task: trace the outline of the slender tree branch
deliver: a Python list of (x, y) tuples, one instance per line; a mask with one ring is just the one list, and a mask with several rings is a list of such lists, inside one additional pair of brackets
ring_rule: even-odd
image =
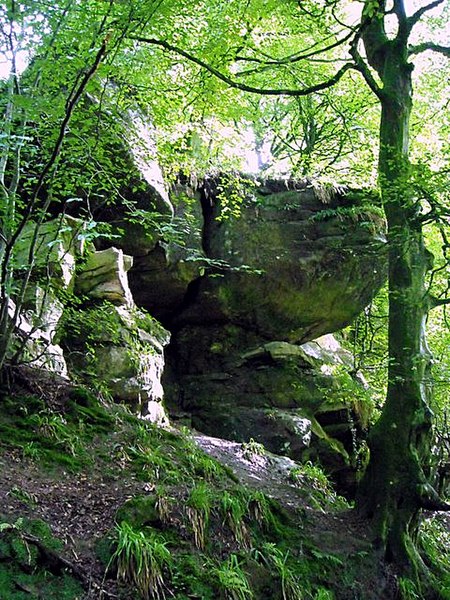
[(36, 224), (31, 240), (29, 254), (30, 260), (27, 272), (22, 283), (13, 317), (9, 321), (8, 316), (10, 308), (10, 302), (7, 288), (9, 269), (9, 262), (17, 241), (29, 220), (36, 206), (40, 193), (48, 175), (56, 166), (66, 133), (67, 128), (77, 103), (85, 91), (86, 87), (98, 68), (107, 53), (109, 40), (107, 36), (98, 50), (91, 66), (84, 74), (76, 90), (74, 90), (66, 107), (65, 114), (60, 126), (57, 139), (50, 157), (41, 172), (34, 189), (32, 197), (27, 205), (21, 220), (14, 233), (8, 241), (1, 260), (0, 291), (0, 332), (1, 336), (0, 347), (0, 365), (2, 365), (5, 358), (8, 339), (17, 320), (29, 280), (33, 269), (34, 255), (39, 229), (51, 201), (51, 194), (48, 195)]
[[(432, 206), (432, 207), (429, 211), (421, 215), (416, 219), (419, 224), (434, 222), (442, 222), (444, 217), (448, 219), (450, 216), (450, 210), (446, 209), (439, 205)], [(425, 199), (429, 202), (429, 198)]]
[[(442, 253), (445, 261), (439, 266), (431, 270), (427, 288), (426, 301), (430, 310), (438, 306), (444, 306), (444, 310), (445, 310), (446, 303), (441, 301), (450, 296), (449, 292), (450, 286), (450, 282), (447, 278), (447, 285), (445, 291), (440, 294), (440, 297), (436, 297), (429, 292), (432, 289), (434, 280), (437, 274), (447, 270), (450, 263), (449, 251), (450, 247), (449, 242), (442, 217), (437, 216), (434, 220), (436, 221), (442, 240)], [(431, 212), (436, 210), (439, 205), (429, 198), (428, 201), (432, 207)]]
[(430, 42), (425, 42), (415, 46), (411, 46), (408, 52), (410, 56), (414, 55), (430, 50), (435, 52), (440, 53), (450, 58), (450, 47), (444, 46)]
[(399, 29), (398, 30), (397, 39), (402, 40), (405, 42), (407, 41), (410, 31), (408, 25), (408, 19), (406, 13), (404, 4), (404, 0), (394, 0), (393, 10), (398, 20)]
[(374, 94), (381, 100), (385, 99), (384, 98), (383, 90), (376, 81), (370, 70), (368, 65), (360, 54), (357, 47), (359, 40), (358, 35), (353, 41), (350, 48), (350, 54), (355, 62), (356, 68), (363, 76), (367, 84)]
[(156, 45), (172, 52), (176, 53), (203, 68), (231, 87), (242, 91), (264, 95), (279, 96), (283, 95), (287, 96), (296, 97), (305, 96), (331, 87), (337, 83), (349, 69), (357, 69), (353, 63), (347, 63), (336, 72), (334, 76), (320, 83), (300, 89), (282, 88), (270, 89), (261, 88), (240, 83), (231, 78), (212, 66), (188, 52), (163, 40), (138, 36), (130, 36), (128, 38), (142, 43)]
[(339, 25), (345, 29), (351, 30), (354, 34), (356, 31), (358, 26), (350, 25), (344, 22), (337, 16), (336, 11), (337, 3), (333, 6), (331, 11), (334, 19)]
[(418, 494), (421, 507), (428, 510), (439, 511), (450, 511), (450, 504), (442, 500), (439, 496), (435, 489), (428, 483), (418, 486)]
[[(350, 39), (353, 35), (353, 31), (348, 34), (339, 40), (325, 47), (314, 50), (301, 54), (297, 53), (280, 59), (275, 59), (266, 61), (262, 61), (262, 68), (270, 66), (278, 66), (286, 64), (292, 64), (313, 57), (317, 55), (340, 46)], [(239, 75), (245, 74), (247, 72), (240, 72)], [(240, 60), (244, 60), (241, 57)]]
[(444, 2), (444, 0), (434, 0), (434, 1), (424, 6), (419, 9), (412, 15), (408, 19), (408, 29), (411, 33), (412, 28), (417, 24), (425, 13), (435, 8)]
[[(278, 60), (271, 55), (265, 52), (258, 48), (258, 52), (264, 59), (260, 59), (255, 57), (244, 57), (239, 55), (238, 53), (245, 48), (241, 45), (239, 49), (236, 52), (235, 60), (243, 60), (255, 62), (264, 63), (270, 61), (274, 61)], [(336, 37), (332, 34), (328, 34), (320, 41), (314, 43), (301, 51), (304, 53), (309, 52), (313, 52), (313, 49), (317, 48), (322, 43), (332, 38)], [(285, 58), (295, 57), (300, 53), (295, 53)], [(253, 50), (255, 48), (250, 48)]]
[(398, 18), (400, 22), (406, 21), (408, 19), (407, 18), (404, 5), (404, 0), (394, 0), (394, 2), (393, 11)]
[[(266, 72), (273, 68), (277, 68), (284, 65), (287, 66), (293, 63), (286, 63), (268, 62), (261, 60), (255, 60), (254, 58), (254, 62), (258, 62), (259, 66), (251, 69), (247, 69), (242, 71), (237, 72), (235, 75), (236, 78), (241, 77), (245, 77), (249, 75), (258, 74)], [(347, 59), (330, 59), (310, 58), (308, 62), (311, 63), (332, 64), (335, 65), (342, 62), (347, 63)], [(238, 58), (235, 60), (238, 61), (242, 59)]]
[(443, 306), (450, 305), (450, 298), (440, 298), (430, 295), (428, 296), (429, 300), (429, 304), (430, 310), (435, 308), (438, 307)]

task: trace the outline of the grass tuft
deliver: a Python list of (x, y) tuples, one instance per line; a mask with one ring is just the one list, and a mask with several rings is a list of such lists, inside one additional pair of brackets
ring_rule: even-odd
[(172, 562), (172, 557), (166, 543), (161, 537), (150, 531), (136, 530), (124, 520), (116, 528), (115, 550), (110, 561), (110, 565), (114, 565), (117, 570), (117, 580), (134, 585), (143, 600), (164, 600), (166, 596), (167, 583), (165, 574), (170, 569)]
[(224, 491), (221, 500), (221, 510), (223, 514), (224, 520), (223, 522), (229, 526), (236, 540), (243, 548), (247, 549), (251, 546), (250, 534), (245, 524), (244, 519), (248, 511), (248, 500), (242, 496), (237, 494), (231, 494), (227, 491)]
[(222, 598), (226, 600), (252, 600), (254, 596), (246, 575), (242, 569), (237, 556), (232, 554), (218, 567), (214, 568), (212, 572), (215, 579)]
[(194, 542), (198, 549), (205, 549), (207, 528), (208, 528), (211, 509), (211, 492), (208, 486), (204, 483), (200, 482), (190, 492), (187, 502), (187, 515), (191, 525), (194, 537)]
[(288, 563), (289, 556), (289, 552), (285, 553), (273, 543), (264, 543), (261, 551), (257, 550), (253, 550), (253, 557), (259, 562), (265, 563), (270, 569), (274, 569), (281, 582), (281, 590), (283, 600), (303, 600), (303, 596), (299, 579), (295, 575)]

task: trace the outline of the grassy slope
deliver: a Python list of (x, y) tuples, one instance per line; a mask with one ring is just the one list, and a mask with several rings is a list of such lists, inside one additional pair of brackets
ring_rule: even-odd
[[(239, 482), (232, 472), (201, 451), (188, 434), (158, 429), (134, 417), (123, 407), (103, 405), (85, 391), (58, 383), (28, 382), (3, 395), (0, 405), (0, 600), (21, 600), (39, 598), (64, 600), (110, 598), (233, 600), (378, 599), (396, 597), (398, 582), (364, 538), (368, 528), (333, 493), (319, 472), (311, 467), (293, 472), (291, 490), (285, 483), (282, 490), (241, 477)], [(421, 598), (407, 582), (401, 582), (404, 598)], [(433, 534), (431, 538), (431, 552), (437, 551)], [(261, 449), (248, 447), (250, 457)], [(443, 587), (449, 590), (449, 581), (443, 579)], [(442, 544), (449, 540), (444, 531)]]

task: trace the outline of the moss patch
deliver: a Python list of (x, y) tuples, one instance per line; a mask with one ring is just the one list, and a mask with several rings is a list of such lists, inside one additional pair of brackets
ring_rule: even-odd
[(77, 600), (82, 598), (83, 589), (79, 582), (68, 571), (63, 569), (63, 563), (58, 564), (56, 558), (57, 552), (62, 546), (61, 542), (52, 537), (50, 530), (46, 524), (39, 520), (31, 521), (19, 518), (15, 523), (9, 523), (3, 520), (0, 524), (0, 587), (2, 600), (28, 600), (32, 598), (45, 598), (57, 600)]
[(56, 410), (46, 405), (44, 401), (35, 396), (27, 395), (20, 397), (5, 396), (0, 403), (0, 447), (20, 450), (22, 457), (42, 462), (48, 466), (61, 465), (70, 470), (76, 471), (87, 465), (92, 464), (92, 458), (85, 448), (96, 436), (103, 435), (112, 429), (113, 419), (106, 409), (93, 399), (88, 392), (82, 392), (75, 388), (70, 394), (68, 400)]

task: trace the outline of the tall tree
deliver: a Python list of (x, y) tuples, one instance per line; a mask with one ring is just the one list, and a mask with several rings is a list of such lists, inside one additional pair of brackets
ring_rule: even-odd
[[(418, 512), (422, 508), (448, 510), (450, 506), (441, 501), (429, 482), (432, 415), (429, 404), (429, 373), (431, 357), (425, 337), (425, 323), (429, 309), (436, 303), (426, 289), (426, 274), (432, 267), (432, 257), (425, 247), (422, 228), (423, 219), (420, 200), (413, 185), (409, 155), (410, 121), (412, 106), (412, 56), (432, 47), (430, 43), (410, 48), (409, 42), (412, 31), (426, 12), (441, 3), (433, 2), (407, 17), (403, 1), (395, 0), (389, 12), (386, 2), (366, 2), (360, 31), (367, 57), (364, 62), (354, 42), (351, 52), (366, 81), (379, 99), (381, 106), (379, 168), (379, 184), (388, 226), (389, 286), (389, 357), (387, 397), (381, 417), (371, 431), (369, 443), (372, 457), (359, 494), (360, 508), (372, 519), (380, 542), (388, 555), (402, 565), (419, 569), (423, 568), (413, 542), (417, 529)], [(386, 18), (388, 13), (395, 14), (397, 31), (392, 37), (387, 35)], [(449, 54), (448, 49), (433, 44), (434, 50)], [(373, 77), (368, 65), (378, 74), (379, 84)]]

